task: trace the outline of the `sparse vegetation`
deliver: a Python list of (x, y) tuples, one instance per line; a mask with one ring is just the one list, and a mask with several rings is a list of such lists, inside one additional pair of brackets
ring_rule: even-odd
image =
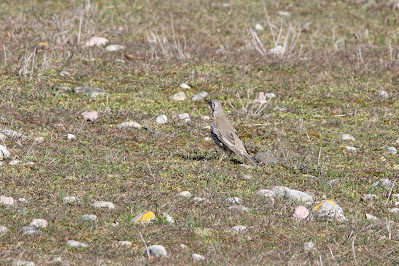
[[(395, 206), (393, 194), (397, 193), (398, 155), (386, 152), (387, 147), (398, 146), (399, 85), (397, 24), (399, 13), (388, 6), (388, 1), (240, 1), (110, 1), (0, 1), (0, 50), (0, 130), (16, 130), (29, 138), (8, 137), (0, 144), (6, 145), (12, 156), (0, 168), (0, 195), (27, 200), (10, 206), (0, 206), (0, 226), (6, 226), (9, 231), (0, 237), (0, 264), (12, 264), (19, 260), (34, 262), (38, 265), (49, 264), (59, 256), (65, 264), (116, 265), (149, 263), (144, 247), (159, 244), (166, 248), (168, 256), (155, 261), (160, 264), (191, 264), (193, 253), (205, 256), (204, 264), (228, 265), (303, 264), (325, 265), (338, 264), (398, 264), (399, 215), (388, 211)], [(210, 131), (202, 129), (210, 123), (200, 117), (211, 113), (206, 103), (190, 101), (190, 97), (201, 91), (209, 92), (208, 98), (220, 99), (251, 155), (269, 149), (279, 161), (278, 165), (246, 169), (230, 158), (216, 164), (220, 154), (213, 142), (206, 141)], [(332, 199), (342, 207), (347, 220), (343, 222), (293, 221), (290, 216), (298, 204), (276, 199), (273, 206), (255, 192), (278, 185), (314, 193), (316, 200)], [(110, 52), (101, 47), (84, 47), (85, 42), (92, 36), (106, 37), (110, 43), (123, 45), (125, 50)], [(37, 236), (22, 235), (20, 229), (36, 218), (45, 219), (49, 225)], [(67, 90), (87, 86), (106, 90), (107, 95), (93, 98)], [(241, 197), (249, 213), (237, 213), (228, 209), (227, 197)], [(153, 211), (158, 220), (146, 225), (133, 224), (129, 220), (146, 211)], [(260, 91), (273, 93), (277, 96), (259, 110), (252, 102)], [(175, 195), (186, 190), (207, 200), (201, 203)], [(95, 201), (109, 201), (116, 205), (114, 210), (92, 208)], [(85, 111), (97, 111), (99, 117), (95, 122), (84, 121), (80, 114)], [(373, 182), (385, 178), (393, 182), (392, 188), (372, 187)], [(136, 120), (143, 128), (117, 128), (118, 123)], [(285, 46), (285, 55), (276, 56), (267, 52), (277, 45)], [(168, 97), (183, 90), (188, 98), (184, 101), (171, 101)], [(235, 225), (249, 226), (247, 233), (233, 233), (228, 230)], [(87, 214), (97, 214), (96, 223), (83, 222), (80, 217)], [(67, 239), (86, 243), (88, 247), (67, 247)], [(157, 124), (154, 119), (162, 113), (168, 116), (168, 124)], [(184, 123), (176, 117), (182, 113), (189, 113), (192, 121)], [(339, 138), (346, 133), (354, 136), (355, 140), (347, 143)], [(63, 203), (65, 196), (77, 196), (77, 203)], [(316, 250), (304, 251), (304, 242), (313, 242)], [(170, 214), (177, 223), (169, 225), (162, 213)], [(118, 247), (119, 240), (133, 242), (131, 247)], [(366, 213), (378, 216), (379, 222), (366, 220)], [(369, 192), (378, 195), (375, 200), (362, 200)], [(390, 97), (382, 100), (377, 93), (383, 89)], [(257, 22), (263, 26), (263, 31), (252, 30)], [(187, 83), (192, 89), (180, 89), (180, 83)], [(21, 164), (9, 165), (9, 160), (19, 159)], [(347, 150), (345, 146), (355, 146), (357, 151)], [(66, 134), (74, 134), (76, 139), (67, 139)], [(179, 244), (184, 244), (189, 248), (181, 250)], [(21, 165), (32, 160), (34, 165)], [(44, 141), (33, 141), (40, 136)]]

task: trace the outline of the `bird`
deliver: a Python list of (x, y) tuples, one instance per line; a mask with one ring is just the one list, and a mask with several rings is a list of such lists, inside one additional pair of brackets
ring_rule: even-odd
[[(240, 157), (245, 158), (252, 162), (253, 164), (258, 165), (258, 163), (255, 159), (250, 156), (232, 123), (227, 118), (225, 113), (219, 100), (214, 99), (212, 100), (204, 100), (208, 103), (212, 110), (212, 117), (210, 129), (211, 136), (218, 147), (220, 147), (223, 151), (229, 155), (234, 153)], [(224, 153), (219, 161), (223, 160)]]

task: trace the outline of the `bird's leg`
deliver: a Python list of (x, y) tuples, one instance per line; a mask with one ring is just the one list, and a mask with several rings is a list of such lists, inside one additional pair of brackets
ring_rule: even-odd
[(220, 158), (217, 163), (218, 164), (220, 164), (222, 161), (224, 157), (225, 153), (223, 151), (222, 154)]

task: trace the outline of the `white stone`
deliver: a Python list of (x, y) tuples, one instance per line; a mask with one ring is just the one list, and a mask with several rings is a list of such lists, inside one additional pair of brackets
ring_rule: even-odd
[(13, 265), (18, 266), (35, 266), (35, 263), (31, 261), (25, 261), (20, 260), (16, 261)]
[(27, 162), (22, 164), (24, 166), (32, 166), (36, 164), (33, 162)]
[(115, 207), (113, 203), (112, 202), (102, 201), (97, 201), (93, 203), (92, 206), (96, 208), (107, 208), (111, 210), (116, 208)]
[(47, 227), (48, 223), (46, 220), (42, 219), (33, 219), (33, 221), (28, 225), (33, 226), (37, 228), (43, 228)]
[(355, 147), (350, 146), (346, 146), (346, 149), (350, 151), (357, 151), (357, 148)]
[(92, 121), (93, 122), (98, 119), (98, 115), (97, 111), (94, 111), (90, 112), (85, 112), (81, 113), (81, 115), (84, 119), (84, 120), (88, 121)]
[(206, 198), (198, 197), (194, 197), (193, 200), (195, 202), (199, 202), (197, 203), (207, 201), (207, 199)]
[(348, 134), (343, 134), (341, 137), (342, 140), (355, 141), (355, 139), (352, 135)]
[(208, 142), (212, 141), (212, 138), (210, 137), (206, 137), (205, 136), (204, 141)]
[(4, 159), (8, 159), (9, 158), (11, 154), (10, 153), (6, 147), (2, 145), (0, 145), (0, 160)]
[(392, 208), (388, 210), (390, 211), (389, 212), (397, 214), (398, 212), (399, 214), (399, 208)]
[(168, 120), (166, 115), (160, 115), (156, 118), (156, 122), (160, 124), (164, 124), (167, 123)]
[(277, 96), (273, 93), (265, 93), (265, 97), (270, 98), (274, 98)]
[(233, 232), (241, 233), (247, 231), (248, 229), (248, 227), (243, 225), (236, 225), (238, 226), (233, 226), (230, 230)]
[(153, 245), (149, 247), (145, 250), (145, 253), (151, 255), (149, 256), (153, 256), (157, 258), (167, 256), (167, 252), (165, 248), (161, 245)]
[(252, 176), (248, 175), (244, 175), (243, 178), (245, 180), (251, 180), (252, 178)]
[(392, 181), (388, 180), (390, 179), (381, 179), (380, 180), (373, 183), (372, 185), (373, 187), (378, 186), (383, 187), (387, 189), (390, 189), (392, 186)]
[(129, 247), (132, 246), (132, 242), (128, 241), (118, 241), (118, 246), (125, 246)]
[(277, 14), (281, 16), (288, 17), (292, 16), (291, 15), (289, 12), (283, 11), (278, 11)]
[(184, 244), (180, 244), (180, 248), (182, 249), (186, 249), (188, 247)]
[(194, 262), (204, 261), (205, 259), (205, 257), (199, 254), (192, 254), (192, 258)]
[(397, 199), (395, 200), (399, 200), (399, 194), (392, 194), (391, 197)]
[(180, 84), (180, 87), (184, 89), (188, 89), (192, 88), (188, 85), (184, 83)]
[(269, 50), (269, 53), (273, 55), (280, 55), (284, 53), (284, 49), (283, 46), (279, 45), (277, 45), (277, 46)]
[(7, 227), (3, 226), (0, 226), (0, 236), (5, 235), (8, 231)]
[(370, 200), (378, 197), (377, 196), (376, 194), (368, 194), (363, 197), (365, 200)]
[(121, 45), (109, 45), (105, 47), (105, 50), (110, 51), (108, 52), (113, 52), (125, 49), (125, 47)]
[(89, 246), (88, 245), (84, 243), (78, 241), (72, 240), (68, 240), (67, 243), (68, 246), (73, 247), (81, 247), (85, 248)]
[(67, 139), (69, 140), (76, 139), (76, 136), (73, 134), (67, 134)]
[(63, 203), (69, 203), (69, 204), (73, 203), (77, 201), (77, 197), (73, 196), (67, 196), (63, 198)]
[(182, 113), (184, 114), (179, 114), (178, 117), (180, 120), (187, 120), (188, 119), (189, 121), (190, 117), (188, 113)]
[(201, 119), (205, 121), (211, 120), (210, 119), (210, 117), (208, 116), (201, 116)]
[(127, 121), (129, 122), (124, 122), (117, 125), (118, 128), (138, 128), (138, 129), (142, 127), (140, 124), (134, 121)]
[(204, 91), (201, 92), (196, 94), (191, 97), (191, 100), (196, 101), (201, 100), (209, 95), (208, 94), (208, 93)]
[(108, 43), (108, 40), (106, 38), (94, 36), (90, 38), (85, 44), (86, 47), (98, 46), (102, 46)]
[(229, 203), (236, 204), (242, 204), (243, 202), (243, 200), (241, 198), (237, 197), (230, 197), (225, 200)]
[(374, 221), (378, 221), (379, 220), (376, 216), (366, 213), (366, 219), (369, 220)]
[(13, 160), (9, 162), (9, 165), (16, 165), (20, 163), (20, 161), (18, 160)]
[(258, 31), (263, 31), (264, 29), (264, 27), (260, 24), (256, 24), (254, 27), (255, 30)]
[(7, 206), (15, 204), (14, 203), (14, 199), (12, 197), (0, 196), (0, 204), (3, 205)]
[(177, 101), (182, 101), (186, 100), (186, 96), (184, 92), (178, 92), (180, 93), (173, 94), (173, 95), (169, 97), (169, 99)]
[(191, 198), (192, 196), (191, 192), (187, 191), (183, 191), (179, 193), (176, 195), (180, 197)]
[(97, 219), (97, 215), (82, 215), (82, 221), (96, 221)]
[(388, 153), (393, 154), (397, 154), (397, 149), (394, 147), (388, 147), (387, 150)]
[(389, 99), (389, 95), (386, 91), (382, 90), (377, 92), (377, 97), (381, 99), (382, 100), (384, 100)]
[(163, 213), (163, 215), (168, 223), (173, 224), (175, 223), (175, 219), (171, 216), (166, 213)]
[(304, 250), (306, 251), (310, 251), (315, 249), (313, 242), (305, 242), (304, 245)]
[(210, 126), (209, 125), (202, 128), (205, 130), (210, 130)]

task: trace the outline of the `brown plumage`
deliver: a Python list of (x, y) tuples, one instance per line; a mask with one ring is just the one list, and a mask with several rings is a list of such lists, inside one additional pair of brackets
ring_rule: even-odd
[(211, 135), (215, 143), (224, 151), (230, 155), (234, 153), (240, 157), (245, 158), (249, 160), (256, 165), (258, 164), (248, 153), (243, 143), (234, 127), (231, 123), (227, 118), (225, 113), (219, 100), (206, 100), (210, 106), (213, 112), (212, 115), (211, 130)]

